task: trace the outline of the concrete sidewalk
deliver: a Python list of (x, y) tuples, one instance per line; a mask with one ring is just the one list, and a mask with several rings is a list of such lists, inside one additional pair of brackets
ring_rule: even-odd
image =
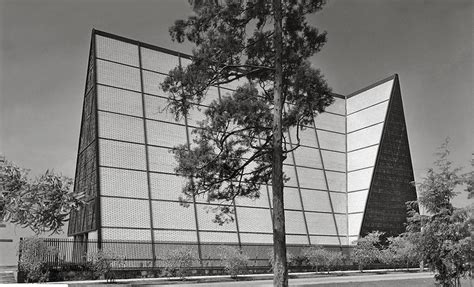
[[(229, 275), (213, 276), (190, 276), (183, 280), (179, 278), (146, 278), (124, 279), (118, 279), (114, 281), (114, 286), (161, 286), (165, 285), (184, 286), (272, 286), (273, 274), (251, 274), (238, 276), (238, 279), (232, 279)], [(385, 269), (367, 271), (363, 273), (354, 270), (348, 271), (332, 272), (331, 274), (311, 272), (307, 273), (290, 273), (290, 285), (295, 286), (310, 286), (314, 284), (320, 284), (344, 282), (364, 282), (364, 280), (396, 280), (402, 278), (433, 278), (433, 274), (428, 272), (423, 272), (389, 271)], [(69, 286), (78, 287), (90, 285), (99, 286), (106, 286), (106, 280), (91, 280), (89, 281), (74, 281), (51, 283), (54, 284), (66, 284)]]

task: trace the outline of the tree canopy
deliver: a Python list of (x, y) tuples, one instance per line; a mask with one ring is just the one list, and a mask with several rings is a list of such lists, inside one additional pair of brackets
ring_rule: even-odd
[[(270, 26), (272, 22), (272, 6), (270, 1), (227, 1), (221, 5), (216, 5), (214, 1), (202, 1), (192, 16), (185, 20), (178, 20), (170, 30), (173, 39), (179, 42), (187, 40), (195, 44), (192, 61), (189, 65), (174, 68), (162, 84), (163, 90), (169, 94), (171, 99), (169, 109), (181, 118), (202, 101), (209, 87), (236, 81), (243, 84), (234, 92), (222, 95), (220, 100), (215, 100), (204, 112), (205, 120), (200, 123), (200, 128), (194, 130), (191, 148), (184, 144), (175, 148), (175, 153), (178, 163), (177, 172), (194, 179), (185, 187), (184, 194), (188, 202), (193, 196), (204, 194), (209, 202), (218, 202), (222, 204), (217, 213), (216, 221), (220, 223), (232, 220), (232, 207), (229, 203), (237, 196), (258, 197), (260, 184), (270, 182), (272, 163), (272, 146), (273, 96), (275, 49), (272, 39), (273, 31)], [(326, 41), (326, 34), (307, 24), (306, 15), (321, 10), (324, 1), (283, 1), (283, 100), (285, 104), (282, 116), (282, 129), (286, 132), (294, 126), (296, 137), (290, 147), (288, 138), (284, 136), (283, 153), (286, 154), (299, 144), (299, 131), (306, 126), (312, 126), (313, 119), (333, 102), (330, 90), (320, 71), (312, 67), (307, 59), (318, 51)]]
[(83, 195), (75, 193), (70, 189), (73, 182), (71, 178), (56, 174), (49, 170), (35, 179), (28, 178), (28, 171), (7, 161), (4, 165), (0, 165), (0, 185), (3, 189), (0, 188), (0, 217), (3, 221), (7, 221), (24, 227), (28, 227), (38, 234), (44, 232), (59, 233), (66, 222), (69, 218), (70, 211), (79, 207), (83, 204), (82, 199)]
[[(175, 171), (187, 177), (189, 181), (183, 191), (184, 196), (182, 201), (185, 205), (197, 196), (204, 195), (208, 202), (219, 203), (213, 207), (216, 214), (215, 221), (221, 224), (234, 220), (233, 199), (240, 196), (258, 198), (261, 184), (272, 182), (273, 198), (273, 229), (275, 254), (275, 284), (287, 286), (285, 235), (283, 201), (283, 180), (282, 165), (287, 153), (299, 145), (299, 131), (307, 126), (312, 126), (314, 118), (333, 102), (330, 90), (320, 71), (312, 67), (308, 59), (322, 48), (326, 40), (326, 32), (320, 32), (309, 24), (305, 17), (322, 9), (325, 1), (274, 0), (270, 1), (202, 0), (193, 2), (194, 14), (186, 19), (176, 21), (169, 31), (173, 39), (179, 42), (189, 41), (195, 45), (190, 64), (177, 67), (171, 71), (161, 86), (170, 96), (169, 110), (178, 117), (184, 117), (204, 99), (208, 88), (236, 82), (240, 84), (236, 91), (220, 95), (220, 100), (214, 100), (205, 112), (205, 118), (200, 124), (200, 128), (193, 131), (192, 143), (179, 146), (174, 149), (178, 165)], [(287, 134), (292, 126), (295, 131), (294, 145), (290, 145)]]
[(455, 208), (450, 200), (457, 194), (456, 189), (467, 183), (467, 192), (472, 185), (472, 173), (461, 174), (461, 168), (455, 167), (449, 158), (448, 140), (440, 148), (437, 154), (438, 158), (434, 163), (434, 167), (427, 170), (426, 176), (417, 184), (419, 192), (419, 204), (426, 210), (426, 214), (421, 214), (416, 210), (411, 210), (407, 228), (407, 234), (415, 244), (421, 258), (432, 270), (436, 272), (435, 279), (445, 286), (459, 286), (461, 277), (467, 274), (470, 268), (469, 264), (474, 255), (473, 240), (471, 236), (473, 211), (472, 206), (468, 208)]

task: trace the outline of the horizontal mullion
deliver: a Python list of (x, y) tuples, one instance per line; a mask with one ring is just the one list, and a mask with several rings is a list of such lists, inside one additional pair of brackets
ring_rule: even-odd
[(372, 124), (369, 125), (355, 130), (348, 132), (347, 131), (347, 135), (363, 130), (377, 125), (385, 123), (383, 122), (385, 121), (382, 121)]
[(351, 170), (350, 170), (346, 173), (350, 174), (349, 173), (358, 171), (371, 168), (372, 168), (376, 167), (372, 165), (372, 166), (365, 167)]
[(363, 108), (347, 114), (347, 116), (349, 116), (356, 113), (370, 108), (375, 106), (389, 101), (391, 99), (386, 99), (388, 100), (384, 100), (368, 106)]
[(349, 155), (349, 153), (361, 150), (372, 147), (379, 145), (379, 143), (375, 143), (377, 144), (374, 144), (366, 146), (359, 148), (354, 149), (347, 152)]

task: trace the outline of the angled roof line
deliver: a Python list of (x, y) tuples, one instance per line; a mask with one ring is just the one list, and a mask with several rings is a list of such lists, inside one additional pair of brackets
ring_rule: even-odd
[(128, 43), (136, 45), (153, 50), (169, 54), (176, 56), (180, 56), (186, 58), (191, 58), (191, 55), (190, 55), (173, 50), (153, 45), (136, 40), (113, 34), (107, 32), (94, 29), (91, 30), (94, 35), (98, 35)]
[(348, 99), (356, 95), (361, 93), (374, 87), (382, 84), (393, 79), (398, 78), (398, 74), (394, 74), (386, 78), (376, 82), (372, 84), (354, 92), (346, 96), (346, 99)]
[[(191, 59), (192, 57), (191, 55), (183, 53), (173, 50), (161, 47), (129, 38), (121, 36), (100, 30), (94, 29), (93, 27), (92, 32), (94, 35), (98, 35), (128, 43), (136, 45), (153, 50), (185, 58)], [(331, 95), (336, 98), (347, 99), (353, 96), (371, 88), (393, 79), (399, 75), (395, 74), (391, 76), (368, 86), (362, 89), (352, 93), (346, 96), (332, 92)]]

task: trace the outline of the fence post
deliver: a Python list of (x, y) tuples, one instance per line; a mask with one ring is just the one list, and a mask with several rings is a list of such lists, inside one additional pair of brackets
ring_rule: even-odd
[(20, 263), (21, 258), (22, 254), (22, 247), (23, 237), (20, 237), (18, 249), (19, 250), (18, 252), (17, 275), (17, 283), (20, 283), (23, 282), (23, 280), (20, 281), (21, 272)]

